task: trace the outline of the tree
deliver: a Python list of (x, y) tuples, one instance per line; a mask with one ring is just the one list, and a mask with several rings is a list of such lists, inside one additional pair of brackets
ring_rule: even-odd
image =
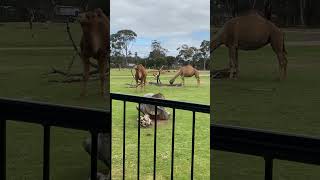
[(203, 58), (203, 70), (206, 70), (206, 63), (209, 58), (210, 54), (210, 42), (206, 40), (203, 40), (201, 43), (199, 51), (201, 52), (199, 52), (201, 56), (199, 57)]
[(181, 62), (188, 62), (188, 63), (192, 62), (194, 65), (194, 60), (193, 58), (196, 53), (197, 53), (198, 49), (195, 47), (189, 47), (188, 45), (184, 44), (180, 47), (176, 49), (179, 50), (179, 54), (177, 55), (177, 59)]
[(112, 34), (110, 39), (111, 49), (113, 48), (123, 55), (124, 55), (126, 63), (126, 66), (128, 66), (128, 62), (127, 58), (129, 54), (129, 49), (130, 51), (131, 47), (137, 36), (137, 35), (134, 31), (124, 29), (126, 30), (121, 30), (114, 34)]
[(168, 52), (168, 50), (162, 47), (160, 42), (156, 40), (153, 40), (151, 44), (151, 52), (149, 54), (149, 58), (151, 58), (155, 59), (161, 57), (165, 57), (167, 52)]
[(153, 40), (151, 44), (151, 52), (149, 54), (149, 62), (151, 59), (153, 63), (152, 64), (156, 67), (160, 67), (165, 64), (167, 63), (166, 60), (166, 54), (168, 51), (168, 50), (162, 47), (160, 42), (157, 40)]
[(177, 61), (176, 57), (171, 56), (167, 56), (166, 60), (167, 64), (168, 69), (169, 68), (170, 68), (174, 67), (172, 66), (176, 64), (176, 59)]

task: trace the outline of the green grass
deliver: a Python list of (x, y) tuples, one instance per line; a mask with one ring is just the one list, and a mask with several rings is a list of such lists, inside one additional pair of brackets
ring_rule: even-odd
[[(287, 46), (288, 56), (288, 79), (282, 82), (276, 80), (279, 76), (278, 63), (276, 57), (270, 47), (266, 47), (260, 50), (248, 52), (240, 51), (239, 55), (240, 69), (240, 79), (236, 81), (230, 80), (213, 80), (212, 100), (211, 104), (214, 108), (214, 121), (217, 123), (268, 130), (280, 132), (320, 137), (319, 109), (320, 103), (319, 93), (320, 89), (319, 70), (320, 65), (319, 56), (319, 46)], [(252, 179), (263, 179), (264, 168), (263, 159), (254, 157), (215, 151), (212, 155), (213, 160), (212, 165), (215, 179), (235, 179), (239, 180)], [(320, 179), (319, 167), (308, 165), (282, 161), (275, 161), (274, 172), (274, 179), (279, 180), (286, 179)], [(226, 67), (228, 62), (227, 49), (222, 47), (215, 52), (214, 67), (217, 69)]]
[[(99, 81), (90, 81), (88, 85), (88, 98), (80, 99), (81, 83), (58, 83), (48, 82), (48, 80), (62, 79), (59, 75), (45, 75), (54, 67), (65, 70), (74, 53), (73, 50), (43, 50), (31, 49), (29, 50), (1, 50), (0, 63), (0, 96), (27, 100), (42, 101), (52, 103), (106, 109), (106, 102), (100, 97), (99, 88)], [(9, 179), (17, 179), (35, 180), (42, 179), (42, 130), (41, 126), (31, 124), (8, 121), (7, 126), (7, 175)], [(59, 128), (52, 128), (51, 160), (51, 173), (52, 179), (87, 179), (89, 174), (89, 166), (90, 160), (88, 155), (82, 148), (82, 141), (87, 137), (89, 133)], [(201, 87), (197, 88), (195, 78), (186, 78), (186, 88), (161, 88), (153, 86), (147, 86), (144, 92), (133, 89), (127, 87), (126, 83), (131, 83), (131, 76), (128, 70), (117, 71), (113, 70), (111, 80), (111, 86), (112, 92), (119, 92), (142, 96), (146, 92), (161, 92), (169, 99), (209, 104), (209, 73), (205, 72), (201, 78)], [(14, 24), (9, 24), (0, 27), (0, 34), (6, 34), (0, 41), (0, 47), (32, 47), (55, 46), (71, 46), (67, 35), (64, 31), (64, 25), (54, 24), (48, 29), (43, 28), (41, 24), (35, 25), (36, 38), (32, 40), (27, 24), (22, 23)], [(176, 179), (188, 179), (190, 175), (191, 141), (191, 120), (192, 114), (189, 112), (177, 110), (176, 117), (176, 132), (175, 173)], [(209, 179), (209, 115), (197, 113), (196, 118), (195, 179)], [(171, 145), (171, 128), (172, 118), (167, 123), (163, 123), (158, 126), (158, 132), (157, 179), (168, 179), (170, 175)], [(136, 111), (133, 104), (127, 103), (127, 155), (126, 172), (128, 179), (135, 178), (136, 173), (137, 141)], [(120, 179), (122, 171), (122, 102), (113, 101), (113, 179)], [(141, 129), (141, 179), (152, 179), (153, 166), (152, 162), (153, 152), (153, 129)], [(78, 58), (72, 71), (79, 72), (82, 68)], [(79, 42), (79, 28), (73, 26), (71, 30), (76, 32), (74, 38)], [(167, 81), (173, 74), (165, 74), (162, 81)], [(99, 170), (106, 170), (103, 165), (99, 163)], [(177, 82), (181, 81), (178, 77)]]
[[(59, 51), (1, 51), (0, 64), (0, 82), (1, 86), (0, 91), (0, 96), (28, 100), (41, 101), (60, 104), (73, 105), (88, 107), (101, 108), (105, 108), (105, 102), (100, 98), (98, 90), (99, 82), (90, 82), (89, 98), (84, 99), (80, 99), (79, 95), (81, 83), (64, 84), (56, 83), (49, 83), (47, 79), (58, 79), (59, 77), (49, 76), (43, 75), (48, 72), (51, 66), (65, 68), (65, 64), (70, 60), (70, 55), (73, 52), (61, 50)], [(33, 180), (42, 179), (42, 128), (37, 125), (8, 121), (7, 130), (7, 177), (11, 179), (22, 179)], [(51, 174), (53, 179), (86, 179), (89, 174), (90, 161), (89, 157), (83, 149), (81, 145), (83, 140), (88, 137), (87, 133), (80, 131), (75, 131), (59, 128), (53, 128), (52, 133), (51, 160)], [(100, 169), (105, 167), (100, 165)]]
[[(40, 47), (63, 46), (69, 46), (72, 48), (66, 29), (66, 24), (62, 23), (52, 23), (48, 24), (42, 23), (34, 23), (32, 31), (29, 28), (29, 23), (5, 23), (0, 26), (0, 34), (6, 34), (0, 40), (0, 47)], [(73, 38), (78, 45), (81, 37), (81, 32), (80, 25), (76, 23), (70, 23), (70, 30), (72, 33)], [(34, 38), (32, 38), (32, 32), (34, 33)]]
[[(208, 104), (209, 100), (209, 81), (208, 72), (201, 72), (201, 86), (197, 88), (195, 78), (185, 78), (186, 87), (159, 87), (151, 85), (147, 86), (144, 91), (140, 89), (130, 88), (127, 83), (131, 84), (132, 79), (130, 71), (126, 70), (113, 70), (111, 73), (111, 91), (129, 94), (139, 95), (141, 96), (146, 93), (163, 93), (167, 99), (200, 103), (204, 104)], [(175, 160), (175, 177), (178, 179), (190, 179), (192, 123), (192, 112), (177, 110), (176, 113)], [(209, 152), (209, 115), (206, 114), (196, 113), (196, 132), (195, 165), (195, 179), (209, 179), (209, 161), (210, 157)], [(159, 124), (157, 134), (158, 135), (157, 142), (157, 178), (162, 179), (170, 179), (171, 146), (172, 118), (167, 122)], [(126, 166), (127, 170), (126, 172), (129, 179), (136, 179), (137, 149), (137, 111), (135, 108), (136, 104), (129, 103), (127, 106), (126, 127), (126, 139), (127, 143), (126, 148), (127, 163)], [(113, 174), (115, 179), (121, 179), (122, 167), (122, 137), (123, 119), (122, 121), (123, 106), (123, 102), (114, 101), (112, 112), (113, 114), (113, 151), (114, 155), (113, 162)], [(153, 128), (141, 129), (141, 179), (152, 179), (153, 171)], [(170, 77), (174, 76), (174, 72), (170, 72), (162, 75), (161, 82), (168, 83)], [(156, 82), (152, 77), (148, 77), (148, 81)], [(177, 78), (176, 83), (181, 82), (180, 78)]]

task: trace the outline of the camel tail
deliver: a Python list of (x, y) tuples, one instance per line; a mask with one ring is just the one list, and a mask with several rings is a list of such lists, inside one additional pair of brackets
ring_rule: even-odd
[(285, 43), (285, 34), (283, 34), (283, 52), (287, 55), (288, 54), (286, 50)]
[(134, 69), (132, 67), (131, 72), (132, 77), (135, 81), (135, 77), (132, 70)]

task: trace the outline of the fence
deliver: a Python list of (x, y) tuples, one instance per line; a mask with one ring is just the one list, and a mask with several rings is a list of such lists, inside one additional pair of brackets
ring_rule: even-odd
[[(190, 169), (191, 175), (190, 179), (193, 179), (194, 175), (194, 156), (195, 134), (196, 112), (205, 113), (210, 114), (210, 105), (203, 105), (191, 103), (174, 101), (168, 100), (164, 100), (152, 98), (140, 97), (128, 95), (119, 94), (111, 93), (111, 99), (116, 100), (123, 101), (123, 109), (124, 107), (123, 116), (123, 155), (122, 159), (123, 167), (122, 171), (123, 179), (125, 179), (125, 158), (126, 146), (125, 141), (126, 143), (125, 135), (126, 131), (125, 127), (126, 117), (126, 102), (131, 102), (138, 103), (138, 108), (142, 104), (149, 104), (155, 106), (155, 114), (157, 114), (157, 107), (160, 106), (172, 108), (173, 112), (172, 117), (172, 132), (171, 155), (171, 180), (174, 176), (174, 152), (175, 148), (174, 144), (175, 136), (175, 121), (176, 117), (175, 113), (176, 109), (186, 110), (193, 112), (192, 121), (192, 137), (191, 156), (191, 160)], [(154, 123), (154, 141), (153, 164), (153, 179), (156, 179), (156, 165), (157, 143), (157, 123)], [(140, 125), (138, 121), (138, 126), (137, 131), (138, 135), (137, 160), (137, 179), (140, 180)], [(140, 111), (137, 111), (137, 117), (140, 117)]]
[(236, 153), (259, 156), (264, 158), (265, 164), (265, 180), (272, 180), (273, 170), (273, 159), (292, 161), (310, 164), (320, 165), (320, 158), (319, 154), (320, 150), (320, 139), (304, 136), (300, 136), (285, 134), (271, 132), (259, 130), (242, 128), (222, 125), (211, 125), (210, 131), (211, 135), (210, 142), (211, 149)]
[(90, 131), (92, 140), (91, 155), (91, 180), (96, 179), (97, 167), (97, 139), (98, 133), (104, 132), (106, 133), (110, 132), (111, 125), (110, 116), (110, 112), (108, 111), (67, 106), (54, 105), (42, 103), (9, 99), (1, 98), (0, 101), (0, 169), (0, 180), (6, 180), (6, 121), (11, 120), (21, 122), (25, 122), (39, 124), (43, 126), (44, 141), (43, 144), (43, 180), (50, 180), (50, 127), (53, 126), (81, 130)]

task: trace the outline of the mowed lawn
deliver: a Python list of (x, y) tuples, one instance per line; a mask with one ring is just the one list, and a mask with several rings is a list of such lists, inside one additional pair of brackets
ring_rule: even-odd
[[(0, 96), (20, 99), (46, 102), (58, 104), (71, 105), (94, 108), (106, 109), (106, 102), (100, 97), (99, 88), (99, 81), (90, 81), (88, 85), (88, 97), (80, 98), (81, 83), (64, 83), (48, 82), (54, 80), (62, 80), (61, 75), (48, 75), (52, 67), (58, 68), (62, 70), (66, 69), (74, 53), (63, 24), (51, 24), (48, 28), (41, 24), (36, 24), (34, 28), (36, 34), (33, 40), (27, 23), (9, 24), (0, 25), (0, 32), (7, 35), (0, 40)], [(7, 126), (7, 177), (11, 179), (18, 179), (35, 180), (42, 179), (42, 127), (38, 125), (8, 121)], [(60, 128), (53, 128), (51, 140), (51, 179), (88, 179), (90, 171), (90, 158), (82, 148), (82, 142), (89, 134), (82, 131), (77, 131)], [(131, 73), (127, 70), (112, 70), (111, 85), (112, 91), (142, 96), (146, 92), (161, 92), (169, 99), (209, 104), (209, 72), (202, 73), (200, 87), (196, 87), (196, 82), (194, 78), (186, 78), (186, 87), (180, 88), (163, 88), (148, 86), (144, 92), (137, 92), (133, 89), (127, 87), (126, 83), (131, 83)], [(191, 112), (176, 110), (176, 132), (175, 173), (176, 179), (185, 179), (190, 177), (191, 141)], [(209, 179), (210, 164), (209, 145), (209, 115), (197, 113), (196, 119), (195, 173), (196, 179)], [(172, 118), (169, 121), (158, 126), (158, 138), (157, 175), (158, 179), (166, 179), (170, 178), (171, 142), (171, 126)], [(136, 177), (136, 159), (137, 133), (136, 118), (137, 112), (133, 104), (127, 103), (127, 153), (126, 174), (129, 179)], [(122, 172), (122, 102), (113, 101), (113, 179), (120, 179)], [(152, 179), (153, 165), (153, 129), (142, 129), (141, 140), (141, 179)], [(80, 28), (76, 25), (72, 25), (71, 30), (77, 43), (79, 42)], [(82, 70), (79, 58), (77, 58), (72, 69), (74, 73)], [(105, 171), (105, 167), (99, 162), (99, 171)], [(173, 74), (163, 74), (171, 77)], [(42, 47), (50, 47), (48, 50)], [(169, 78), (163, 78), (163, 82)], [(128, 77), (117, 77), (122, 75)], [(181, 82), (179, 77), (177, 83)]]
[[(131, 83), (135, 84), (132, 77), (130, 70), (123, 70), (113, 69), (111, 72), (111, 91), (117, 93), (121, 93), (142, 96), (147, 93), (162, 93), (167, 99), (205, 104), (209, 104), (209, 71), (200, 73), (201, 84), (198, 88), (195, 77), (185, 78), (185, 87), (160, 87), (153, 85), (147, 85), (144, 90), (129, 87)], [(176, 110), (175, 150), (175, 162), (174, 171), (176, 179), (190, 179), (191, 152), (192, 124), (192, 112), (179, 110)], [(196, 113), (195, 158), (195, 179), (209, 179), (210, 175), (209, 130), (209, 114)], [(136, 104), (132, 103), (127, 103), (126, 120), (126, 176), (130, 179), (136, 179), (137, 163), (137, 115)], [(157, 133), (157, 178), (162, 179), (170, 179), (171, 147), (172, 117), (167, 122), (159, 123)], [(113, 101), (112, 111), (113, 115), (113, 177), (116, 179), (122, 179), (122, 149), (123, 137), (122, 133), (123, 127), (123, 102)], [(154, 132), (153, 128), (141, 128), (141, 179), (152, 179), (153, 173), (153, 148)], [(175, 72), (162, 73), (161, 78), (162, 83), (168, 84), (169, 79), (174, 76)], [(157, 82), (149, 72), (147, 82)], [(178, 77), (175, 83), (180, 83), (181, 79)], [(167, 109), (171, 114), (173, 110)]]
[[(100, 97), (99, 90), (99, 81), (89, 82), (88, 98), (80, 99), (81, 83), (57, 83), (49, 82), (49, 80), (60, 80), (63, 78), (58, 75), (46, 75), (51, 71), (51, 67), (55, 67), (65, 71), (74, 53), (66, 32), (64, 24), (51, 24), (48, 29), (40, 28), (44, 25), (36, 24), (34, 28), (36, 34), (34, 39), (32, 39), (27, 23), (9, 23), (0, 26), (0, 31), (3, 35), (0, 41), (0, 96), (28, 100), (40, 101), (59, 104), (81, 106), (86, 107), (106, 109), (106, 102)], [(42, 179), (42, 150), (43, 131), (42, 127), (38, 125), (8, 121), (7, 126), (7, 178), (15, 180), (38, 180)], [(52, 128), (51, 147), (51, 175), (52, 179), (83, 179), (87, 180), (90, 172), (90, 160), (89, 156), (82, 148), (82, 141), (90, 135), (86, 132), (80, 131), (69, 130), (61, 128)], [(74, 34), (74, 38), (77, 44), (79, 39), (80, 30), (77, 25), (72, 25), (71, 30)], [(71, 71), (78, 72), (82, 70), (79, 58), (77, 58)], [(47, 46), (54, 47), (50, 50), (39, 49), (33, 47), (43, 47)], [(70, 49), (54, 50), (63, 46), (70, 47)], [(102, 171), (106, 169), (101, 163), (98, 170)], [(16, 47), (30, 48), (26, 50), (20, 49)]]
[[(275, 131), (280, 132), (320, 137), (320, 125), (319, 116), (320, 98), (319, 94), (320, 88), (320, 46), (303, 46), (287, 46), (288, 56), (288, 79), (282, 82), (276, 80), (279, 76), (279, 70), (277, 58), (269, 46), (257, 51), (239, 51), (240, 75), (240, 80), (213, 80), (211, 85), (214, 88), (211, 90), (212, 100), (211, 104), (214, 110), (214, 123), (226, 124), (231, 125)], [(264, 159), (255, 157), (223, 152), (214, 151), (211, 155), (213, 174), (214, 179), (242, 180), (253, 179), (263, 179), (264, 175)], [(276, 160), (274, 166), (274, 179), (279, 180), (298, 180), (307, 179), (312, 180), (320, 178), (320, 167), (315, 166)], [(228, 60), (227, 49), (222, 47), (215, 51), (214, 64), (214, 68), (218, 69), (227, 67)]]

